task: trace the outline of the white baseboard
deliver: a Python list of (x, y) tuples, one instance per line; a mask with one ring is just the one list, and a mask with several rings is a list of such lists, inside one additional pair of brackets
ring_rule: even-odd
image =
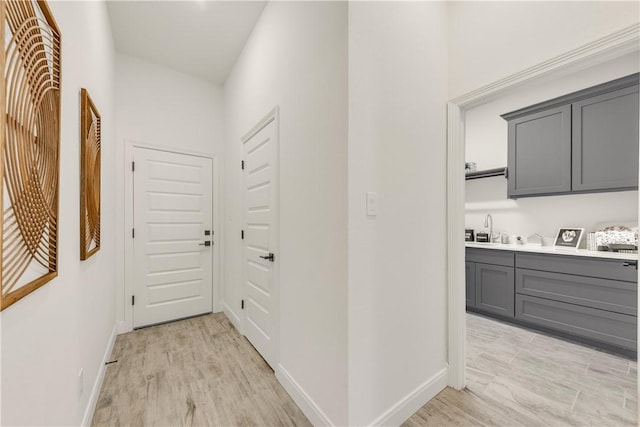
[(229, 320), (242, 335), (243, 332), (241, 328), (241, 324), (240, 319), (232, 309), (228, 306), (226, 302), (222, 301), (224, 302), (221, 302), (222, 310), (226, 316)]
[(300, 386), (286, 370), (282, 365), (278, 364), (275, 374), (276, 377), (290, 396), (314, 426), (333, 426), (335, 425), (313, 400)]
[(118, 335), (130, 332), (133, 330), (129, 325), (127, 325), (125, 321), (118, 321), (116, 324), (116, 330)]
[(117, 335), (118, 325), (116, 324), (113, 328), (112, 333), (104, 353), (103, 359), (99, 369), (98, 374), (93, 386), (82, 421), (82, 426), (90, 426), (98, 400), (105, 374), (106, 364), (109, 360), (111, 356)]
[(382, 414), (368, 425), (375, 426), (396, 426), (400, 425), (413, 415), (416, 411), (434, 397), (447, 386), (448, 376), (448, 369), (445, 367), (413, 391)]

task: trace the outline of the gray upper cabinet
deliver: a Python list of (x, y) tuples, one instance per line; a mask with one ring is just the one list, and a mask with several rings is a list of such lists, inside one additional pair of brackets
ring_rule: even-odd
[(636, 189), (638, 182), (638, 166), (639, 108), (638, 85), (579, 101), (572, 105), (573, 128), (572, 165), (572, 190), (577, 191)]
[(571, 190), (571, 105), (564, 105), (528, 115), (509, 121), (508, 128), (508, 169), (510, 173), (508, 179), (508, 197), (531, 195), (565, 193)]
[(508, 122), (508, 198), (561, 194), (629, 190), (638, 189), (638, 159), (639, 119), (638, 74), (634, 74), (503, 115)]

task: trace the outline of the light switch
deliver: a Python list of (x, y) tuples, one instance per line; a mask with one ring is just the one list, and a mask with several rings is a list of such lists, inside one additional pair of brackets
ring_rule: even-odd
[(366, 195), (366, 208), (367, 216), (376, 216), (377, 214), (377, 193), (373, 192), (367, 192)]

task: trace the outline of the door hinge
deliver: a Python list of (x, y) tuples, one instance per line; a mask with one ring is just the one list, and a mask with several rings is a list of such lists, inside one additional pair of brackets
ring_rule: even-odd
[(135, 295), (132, 295), (131, 304), (134, 305), (135, 305)]
[(243, 159), (241, 162), (241, 168), (243, 171), (245, 167), (245, 163)]
[(241, 309), (244, 309), (244, 300), (241, 300)]
[(244, 230), (241, 230), (241, 239), (244, 239)]
[(135, 238), (135, 228), (132, 228), (132, 238)]
[(135, 170), (135, 161), (132, 161), (132, 169), (131, 169), (133, 173)]

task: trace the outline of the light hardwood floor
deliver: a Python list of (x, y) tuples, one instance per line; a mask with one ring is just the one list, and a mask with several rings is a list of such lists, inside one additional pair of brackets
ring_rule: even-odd
[[(139, 330), (118, 336), (111, 361), (108, 366), (92, 425), (179, 426), (187, 425), (218, 426), (268, 426), (285, 425), (310, 426), (309, 422), (277, 381), (271, 370), (244, 337), (240, 336), (223, 314), (213, 314)], [(412, 416), (404, 426), (637, 426), (636, 362), (475, 315), (467, 314), (467, 338), (468, 388), (461, 393), (447, 388)]]
[(467, 390), (459, 392), (447, 388), (424, 406), (406, 422), (406, 426), (637, 426), (637, 362), (476, 315), (467, 314)]
[(92, 424), (96, 426), (183, 426), (187, 425), (212, 426), (247, 426), (252, 425), (271, 426), (286, 425), (311, 426), (309, 422), (275, 378), (273, 372), (246, 339), (240, 336), (223, 314), (212, 314), (147, 328), (118, 336), (111, 359), (114, 363), (108, 365)]

